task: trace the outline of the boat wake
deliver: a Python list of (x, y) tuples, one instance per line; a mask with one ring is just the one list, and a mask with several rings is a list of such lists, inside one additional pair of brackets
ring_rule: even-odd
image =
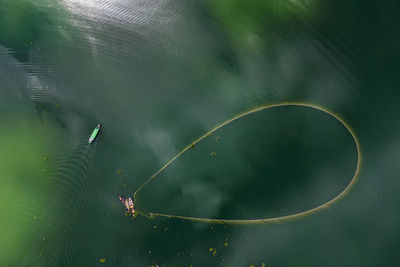
[[(90, 166), (96, 152), (96, 144), (89, 145), (86, 138), (82, 138), (70, 151), (66, 153), (54, 164), (48, 169), (49, 181), (49, 189), (47, 199), (49, 210), (44, 218), (48, 223), (46, 228), (40, 230), (43, 237), (34, 247), (35, 249), (26, 256), (34, 266), (38, 266), (40, 263), (44, 262), (50, 266), (75, 266), (74, 255), (74, 250), (79, 242), (80, 238), (78, 232), (88, 206), (88, 192), (90, 172)], [(38, 259), (33, 255), (44, 255)], [(63, 240), (63, 244), (60, 247), (59, 240)], [(34, 262), (36, 258), (38, 265)]]

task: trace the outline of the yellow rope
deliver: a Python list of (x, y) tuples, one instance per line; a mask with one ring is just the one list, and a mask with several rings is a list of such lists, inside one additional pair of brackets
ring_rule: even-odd
[(347, 122), (332, 112), (320, 106), (312, 104), (299, 102), (285, 102), (283, 103), (273, 104), (257, 107), (243, 113), (239, 114), (228, 120), (218, 125), (208, 132), (191, 143), (169, 161), (159, 170), (147, 179), (134, 194), (134, 200), (136, 203), (136, 194), (142, 189), (152, 180), (156, 178), (160, 173), (194, 145), (224, 126), (238, 119), (259, 111), (277, 107), (288, 106), (299, 106), (312, 108), (323, 112), (333, 117), (341, 123), (348, 131), (351, 135), (356, 145), (357, 151), (357, 166), (354, 174), (351, 180), (344, 190), (334, 198), (323, 204), (314, 208), (298, 213), (285, 216), (271, 218), (253, 219), (248, 220), (244, 219), (237, 220), (194, 217), (183, 216), (140, 211), (137, 212), (149, 218), (161, 217), (172, 218), (197, 222), (211, 223), (228, 224), (257, 224), (276, 223), (288, 220), (291, 220), (315, 213), (327, 208), (345, 196), (355, 184), (358, 179), (361, 167), (362, 160), (360, 144), (356, 135)]

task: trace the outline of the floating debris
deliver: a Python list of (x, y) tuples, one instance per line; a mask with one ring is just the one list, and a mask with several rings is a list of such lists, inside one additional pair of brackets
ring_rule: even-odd
[(47, 169), (45, 168), (43, 168), (43, 172), (47, 173), (45, 172), (47, 172)]
[(153, 229), (157, 229), (157, 226), (155, 225), (154, 224)]
[(118, 169), (117, 172), (118, 174), (122, 174), (123, 172), (123, 170), (122, 169)]
[(44, 237), (43, 235), (42, 240), (45, 241), (46, 239), (45, 235)]
[(106, 262), (106, 258), (104, 257), (102, 258), (100, 258), (99, 261), (101, 263), (105, 263)]
[(210, 156), (216, 156), (218, 154), (216, 152), (212, 152), (211, 151)]
[(47, 160), (47, 156), (45, 154), (43, 157), (43, 160)]
[(209, 248), (209, 252), (214, 256), (218, 255), (217, 254), (217, 252), (215, 248)]
[(60, 108), (61, 105), (60, 104), (56, 104), (56, 107), (59, 108)]
[(229, 245), (228, 244), (226, 241), (224, 244), (225, 247)]
[(221, 138), (222, 137), (218, 136), (215, 138), (216, 142), (220, 142), (219, 141)]

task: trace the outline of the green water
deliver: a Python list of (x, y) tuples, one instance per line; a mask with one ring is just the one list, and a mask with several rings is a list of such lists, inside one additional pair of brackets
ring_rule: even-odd
[[(228, 1), (28, 0), (0, 0), (0, 266), (235, 266), (397, 266), (400, 259), (397, 252), (400, 245), (399, 180), (399, 113), (399, 4), (395, 1), (338, 1), (272, 0), (259, 2), (232, 0)], [(289, 101), (308, 103), (333, 111), (350, 126), (359, 141), (363, 160), (357, 182), (343, 198), (319, 212), (273, 224), (237, 225), (194, 222), (172, 218), (126, 217), (116, 194), (131, 195), (152, 175), (194, 140), (235, 115), (259, 106)], [(303, 212), (324, 204), (339, 195), (351, 181), (357, 166), (357, 149), (353, 138), (343, 125), (328, 114), (308, 107), (288, 106), (260, 111), (226, 125), (191, 148), (146, 185), (137, 195), (137, 209), (143, 213), (151, 212), (192, 217), (223, 219), (249, 219), (272, 218)], [(90, 134), (99, 122), (103, 128), (93, 145), (86, 144)]]

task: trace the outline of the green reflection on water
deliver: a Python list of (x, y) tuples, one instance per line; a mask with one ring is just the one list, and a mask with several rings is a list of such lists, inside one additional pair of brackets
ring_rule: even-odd
[(0, 132), (0, 145), (1, 149), (0, 158), (0, 175), (1, 179), (0, 196), (0, 214), (1, 212), (0, 227), (0, 266), (6, 266), (16, 262), (26, 254), (26, 252), (34, 241), (38, 230), (44, 227), (45, 222), (42, 216), (46, 212), (47, 206), (46, 201), (48, 181), (47, 171), (48, 167), (48, 158), (47, 154), (44, 150), (46, 143), (40, 130), (40, 127), (32, 125), (39, 121), (31, 120), (18, 114), (8, 114), (6, 119), (2, 118), (2, 129)]
[(314, 15), (315, 3), (311, 3), (307, 4), (302, 1), (277, 0), (267, 1), (259, 1), (255, 2), (235, 0), (233, 1), (206, 1), (210, 14), (218, 19), (219, 22), (229, 31), (229, 35), (241, 41), (245, 41), (248, 46), (254, 44), (255, 38), (264, 38), (264, 41), (271, 38), (270, 34), (275, 34), (279, 31), (287, 31), (294, 28), (291, 25), (294, 20), (301, 18), (303, 23), (311, 19)]
[(16, 58), (22, 61), (27, 61), (30, 50), (42, 36), (43, 33), (50, 24), (46, 14), (38, 9), (31, 3), (27, 1), (3, 1), (0, 6), (0, 44), (1, 44), (13, 50)]

